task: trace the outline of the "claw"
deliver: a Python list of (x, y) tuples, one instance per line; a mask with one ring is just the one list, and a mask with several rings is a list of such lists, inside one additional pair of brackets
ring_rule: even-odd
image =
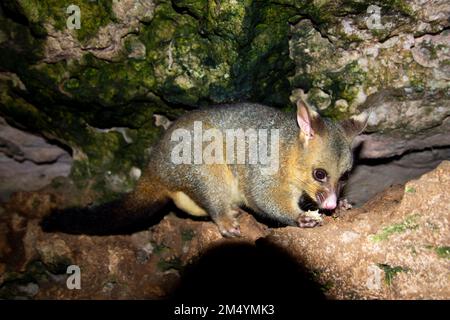
[(228, 229), (220, 228), (219, 229), (221, 233), (224, 237), (237, 237), (241, 236), (241, 232), (239, 227), (233, 227)]
[[(221, 219), (215, 221), (218, 227), (221, 234), (225, 237), (237, 237), (241, 236), (240, 226), (238, 221), (234, 215), (230, 214), (231, 215), (225, 215), (221, 217)], [(234, 210), (232, 213), (235, 214)]]

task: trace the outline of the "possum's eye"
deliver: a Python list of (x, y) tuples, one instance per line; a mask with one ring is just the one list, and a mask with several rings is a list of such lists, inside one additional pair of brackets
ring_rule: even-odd
[(313, 175), (314, 179), (320, 182), (324, 182), (326, 180), (327, 176), (327, 172), (323, 169), (316, 169), (313, 171)]

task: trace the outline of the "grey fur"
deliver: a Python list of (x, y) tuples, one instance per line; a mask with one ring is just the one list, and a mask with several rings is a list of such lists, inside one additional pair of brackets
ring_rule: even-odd
[(340, 175), (351, 167), (352, 157), (349, 141), (340, 125), (324, 119), (325, 128), (324, 132), (319, 133), (324, 140), (324, 145), (318, 150), (305, 149), (300, 141), (299, 132), (295, 114), (285, 112), (259, 104), (247, 103), (214, 106), (207, 109), (201, 109), (188, 113), (173, 123), (153, 151), (151, 160), (148, 167), (162, 182), (169, 190), (176, 190), (182, 185), (189, 196), (199, 205), (206, 210), (215, 221), (244, 204), (256, 212), (268, 215), (283, 223), (292, 225), (297, 224), (302, 211), (298, 206), (287, 210), (286, 205), (280, 198), (284, 197), (285, 201), (297, 201), (305, 189), (301, 182), (288, 188), (286, 194), (276, 197), (267, 190), (276, 190), (284, 186), (277, 186), (281, 183), (280, 174), (270, 175), (262, 175), (258, 165), (246, 165), (230, 164), (229, 167), (238, 182), (239, 192), (244, 200), (236, 201), (232, 196), (229, 186), (209, 175), (202, 165), (173, 164), (171, 160), (171, 151), (175, 143), (170, 138), (175, 129), (183, 128), (192, 131), (194, 121), (201, 121), (206, 126), (216, 127), (220, 130), (241, 128), (245, 130), (249, 128), (262, 129), (279, 129), (280, 135), (280, 160), (285, 159), (291, 147), (298, 147), (304, 159), (307, 152), (318, 152), (311, 159), (310, 163), (299, 163), (299, 170), (306, 170), (311, 171), (315, 166), (319, 166), (334, 174), (332, 183), (337, 183)]

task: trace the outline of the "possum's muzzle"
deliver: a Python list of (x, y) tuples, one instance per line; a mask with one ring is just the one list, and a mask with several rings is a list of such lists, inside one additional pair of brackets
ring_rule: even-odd
[(325, 210), (333, 210), (336, 208), (337, 204), (337, 198), (335, 193), (334, 192), (330, 193), (322, 192), (317, 192), (316, 197), (319, 208)]

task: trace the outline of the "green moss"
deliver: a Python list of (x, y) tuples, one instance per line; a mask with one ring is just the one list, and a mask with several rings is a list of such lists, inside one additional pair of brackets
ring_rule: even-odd
[(301, 8), (301, 12), (306, 15), (318, 24), (324, 24), (330, 22), (336, 18), (333, 15), (333, 11), (328, 9), (327, 3), (326, 2), (328, 1), (324, 1), (324, 3), (320, 3), (320, 1), (316, 2), (317, 1), (305, 1), (303, 7)]
[(115, 19), (112, 12), (112, 1), (104, 0), (91, 1), (87, 0), (80, 0), (75, 3), (69, 0), (47, 0), (45, 1), (41, 1), (40, 10), (41, 21), (47, 20), (54, 21), (54, 26), (60, 30), (67, 28), (66, 23), (69, 15), (66, 11), (68, 7), (72, 4), (79, 6), (81, 15), (80, 19), (81, 25), (79, 30), (75, 29), (74, 31), (78, 39), (83, 42), (88, 40), (92, 37), (96, 35), (101, 27), (106, 25)]
[(430, 53), (430, 58), (432, 59), (436, 59), (437, 57), (437, 50), (431, 41), (423, 41), (420, 45), (421, 47)]
[(246, 40), (247, 33), (250, 21), (247, 18), (253, 2), (252, 0), (244, 0), (240, 1), (228, 1), (224, 2), (210, 1), (208, 3), (207, 21), (204, 22), (205, 27), (208, 32), (213, 32), (219, 35), (223, 38), (235, 40), (239, 42)]
[(181, 260), (177, 257), (167, 260), (159, 260), (157, 266), (160, 271), (167, 271), (171, 269), (180, 270), (181, 270), (182, 266)]
[(282, 106), (289, 104), (289, 98), (291, 87), (288, 77), (294, 72), (294, 63), (289, 57), (289, 46), (288, 42), (289, 26), (286, 22), (290, 17), (295, 15), (296, 11), (292, 8), (285, 8), (272, 4), (262, 4), (256, 1), (248, 10), (246, 18), (249, 27), (248, 44), (240, 50), (240, 56), (237, 62), (233, 67), (231, 76), (235, 79), (236, 97), (250, 97), (250, 100), (263, 102), (271, 105)]
[(450, 247), (446, 246), (441, 246), (443, 247), (436, 247), (435, 250), (436, 254), (441, 258), (446, 259), (450, 259)]
[(79, 0), (75, 2), (68, 0), (18, 0), (14, 1), (6, 1), (6, 6), (13, 11), (25, 17), (30, 22), (31, 26), (35, 30), (39, 30), (41, 34), (45, 33), (45, 29), (42, 26), (44, 22), (50, 22), (56, 29), (61, 30), (67, 28), (66, 23), (69, 15), (66, 11), (69, 6), (73, 4), (79, 6), (81, 15), (81, 28), (74, 31), (80, 41), (86, 41), (97, 33), (101, 26), (105, 25), (114, 19), (112, 11), (112, 1), (108, 0), (98, 0), (94, 1), (84, 0)]
[(418, 77), (414, 75), (409, 77), (410, 81), (410, 84), (413, 90), (417, 92), (423, 92), (425, 89), (426, 84), (424, 82), (424, 78)]
[[(151, 123), (144, 125), (133, 134), (133, 144), (126, 143), (122, 135), (117, 132), (102, 133), (91, 128), (84, 123), (83, 119), (66, 109), (60, 108), (49, 111), (51, 118), (45, 115), (32, 105), (20, 98), (11, 96), (9, 90), (3, 90), (0, 96), (0, 105), (2, 113), (18, 121), (22, 124), (26, 124), (28, 128), (36, 131), (44, 130), (61, 139), (84, 154), (85, 158), (77, 159), (73, 164), (71, 176), (77, 186), (82, 190), (86, 185), (86, 181), (95, 176), (96, 180), (90, 185), (101, 194), (103, 199), (111, 199), (117, 196), (116, 192), (111, 191), (105, 181), (105, 172), (111, 172), (115, 174), (122, 172), (128, 173), (133, 166), (143, 167), (148, 160), (148, 155), (145, 151), (155, 139), (159, 131), (155, 129)], [(131, 187), (136, 181), (124, 174), (124, 179), (127, 186)], [(149, 119), (152, 112), (143, 117)]]
[(414, 214), (405, 218), (405, 220), (400, 223), (393, 224), (389, 226), (384, 228), (375, 235), (371, 236), (371, 240), (374, 242), (378, 242), (386, 240), (392, 235), (395, 234), (402, 233), (408, 230), (413, 230), (418, 228), (419, 226), (417, 222), (417, 220), (419, 216), (418, 214)]
[(67, 267), (72, 264), (72, 263), (68, 257), (58, 255), (54, 257), (53, 256), (52, 261), (46, 263), (45, 266), (48, 271), (54, 274), (65, 274), (67, 270)]
[(80, 85), (80, 84), (79, 80), (75, 78), (72, 78), (67, 81), (66, 81), (64, 85), (66, 90), (72, 90), (77, 89)]
[(35, 284), (39, 284), (47, 282), (49, 278), (49, 269), (40, 261), (36, 260), (30, 262), (27, 264), (24, 272), (7, 272), (3, 275), (2, 282), (0, 285), (0, 299), (24, 299), (24, 298), (28, 299), (33, 297), (28, 296), (28, 293), (21, 290), (21, 286), (25, 286), (31, 283)]
[[(356, 61), (346, 65), (340, 72), (326, 72), (322, 74), (315, 75), (313, 82), (313, 86), (322, 88), (323, 91), (331, 95), (332, 99), (332, 106), (335, 104), (337, 100), (343, 99), (347, 101), (350, 106), (355, 102), (359, 93), (367, 79), (367, 73), (361, 69)], [(333, 119), (339, 120), (348, 117), (346, 110), (342, 111), (337, 108), (329, 107), (323, 113), (324, 115)]]
[(43, 1), (33, 0), (17, 0), (15, 2), (17, 6), (18, 11), (24, 16), (29, 20), (27, 21), (34, 23), (39, 22), (42, 18), (42, 17), (41, 13), (39, 9), (40, 9), (42, 5), (41, 2)]
[(380, 1), (380, 5), (384, 8), (394, 10), (401, 13), (402, 14), (412, 17), (414, 16), (414, 12), (408, 3), (404, 0), (389, 0), (385, 1)]
[(180, 11), (184, 11), (188, 12), (193, 15), (198, 19), (202, 18), (204, 15), (208, 5), (208, 0), (172, 0), (172, 2), (175, 8), (179, 9)]
[(48, 124), (49, 120), (46, 116), (41, 114), (37, 108), (29, 103), (24, 99), (18, 96), (11, 92), (9, 87), (5, 85), (0, 83), (0, 109), (1, 113), (9, 119), (13, 119), (18, 122), (26, 126), (29, 130), (36, 131), (42, 127), (44, 127)]
[(330, 290), (335, 286), (333, 282), (331, 281), (327, 281), (322, 285), (321, 285), (320, 289), (322, 290), (320, 291), (326, 292)]
[(408, 193), (415, 193), (416, 191), (416, 189), (412, 187), (409, 186), (405, 188), (405, 192)]
[(326, 292), (332, 289), (335, 285), (331, 280), (323, 281), (322, 277), (323, 271), (319, 270), (315, 269), (317, 270), (311, 270), (308, 274), (308, 276), (311, 280), (320, 284), (320, 290), (324, 292)]
[(389, 30), (385, 29), (380, 29), (370, 28), (369, 30), (372, 35), (380, 41), (382, 41), (387, 37), (389, 36)]
[(386, 284), (386, 285), (390, 286), (391, 285), (394, 278), (398, 273), (403, 272), (408, 272), (409, 270), (410, 269), (399, 266), (391, 266), (387, 264), (377, 264), (377, 266), (385, 272), (385, 276), (384, 280)]
[[(44, 38), (37, 38), (27, 26), (8, 21), (0, 24), (1, 31), (10, 39), (12, 33), (19, 35), (12, 40), (21, 50), (2, 49), (1, 68), (18, 74), (27, 88), (27, 93), (18, 93), (8, 84), (1, 93), (1, 113), (32, 130), (53, 136), (72, 148), (75, 156), (71, 177), (79, 188), (88, 186), (103, 196), (102, 200), (113, 198), (118, 194), (112, 190), (108, 177), (117, 175), (123, 182), (123, 188), (130, 188), (134, 182), (128, 175), (132, 166), (143, 168), (148, 159), (148, 148), (162, 132), (153, 126), (153, 112), (177, 117), (183, 108), (240, 100), (258, 101), (276, 106), (290, 108), (289, 97), (292, 87), (288, 79), (293, 74), (295, 65), (289, 57), (289, 22), (308, 16), (322, 26), (334, 19), (333, 15), (339, 6), (333, 1), (300, 2), (296, 1), (251, 1), (162, 0), (157, 3), (153, 19), (140, 24), (138, 32), (127, 40), (124, 52), (118, 55), (113, 63), (99, 59), (91, 54), (85, 54), (81, 59), (65, 60), (55, 63), (37, 63), (42, 59)], [(26, 17), (31, 24), (42, 27), (44, 22), (49, 22), (60, 30), (65, 30), (67, 17), (66, 7), (73, 2), (50, 0), (7, 1), (19, 5), (13, 8)], [(115, 21), (111, 1), (103, 0), (94, 1), (80, 0), (75, 3), (81, 8), (81, 29), (72, 31), (84, 45), (96, 35), (101, 27)], [(346, 97), (350, 104), (356, 93), (354, 89), (365, 77), (353, 64), (342, 72), (324, 76), (318, 74), (304, 80), (308, 87), (325, 79), (324, 91), (335, 99)], [(128, 127), (133, 141), (128, 144), (119, 132), (100, 132), (94, 128)], [(130, 59), (126, 57), (136, 43), (145, 44), (145, 57)]]
[(189, 229), (185, 230), (182, 230), (181, 233), (181, 237), (184, 242), (186, 242), (190, 241), (194, 238), (195, 234), (195, 232), (193, 230)]
[[(0, 44), (1, 48), (1, 53), (0, 66), (2, 69), (17, 73), (22, 70), (26, 70), (29, 66), (29, 64), (37, 61), (42, 54), (44, 41), (40, 38), (36, 38), (28, 27), (0, 15), (0, 30), (3, 40)], [(8, 42), (14, 43), (14, 46), (7, 45)]]
[(362, 38), (357, 34), (347, 34), (343, 33), (345, 34), (340, 34), (341, 38), (342, 38), (351, 43), (353, 42), (358, 43), (358, 42), (362, 42), (365, 40)]
[[(106, 183), (105, 179), (104, 179), (100, 177), (95, 179), (92, 186), (92, 190), (95, 192), (96, 196), (96, 202), (99, 203), (106, 203), (110, 202), (119, 198), (122, 193), (125, 192), (125, 187), (122, 192), (118, 192), (111, 190), (111, 186)], [(82, 180), (80, 180), (78, 184), (80, 184), (84, 181), (86, 181), (86, 179)], [(133, 188), (128, 188), (131, 189)]]
[(64, 177), (57, 177), (53, 179), (52, 178), (51, 184), (50, 184), (53, 189), (57, 190), (62, 188), (65, 184)]
[(323, 93), (320, 89), (316, 88), (312, 88), (308, 93), (308, 103), (316, 107), (317, 108), (323, 107), (330, 104), (331, 100), (329, 96)]
[(165, 252), (170, 248), (163, 244), (161, 244), (151, 243), (153, 248), (153, 253), (159, 256)]

